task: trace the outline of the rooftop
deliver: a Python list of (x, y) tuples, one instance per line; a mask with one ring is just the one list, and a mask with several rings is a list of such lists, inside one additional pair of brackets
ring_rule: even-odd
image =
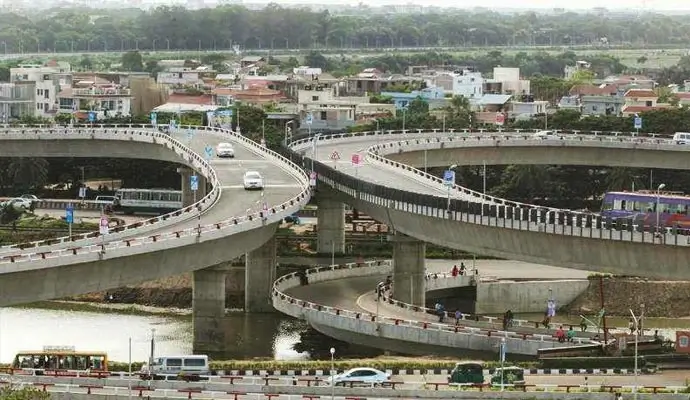
[(639, 98), (658, 98), (658, 96), (653, 90), (649, 89), (629, 89), (624, 95), (624, 97)]

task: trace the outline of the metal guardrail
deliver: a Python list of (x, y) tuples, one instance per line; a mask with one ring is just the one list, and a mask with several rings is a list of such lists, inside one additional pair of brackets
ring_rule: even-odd
[[(216, 128), (185, 126), (180, 129), (195, 129), (231, 138), (241, 142), (257, 154), (271, 157), (286, 165), (286, 170), (299, 181), (303, 188), (296, 196), (281, 204), (270, 206), (266, 212), (262, 211), (228, 218), (213, 224), (155, 235), (112, 241), (102, 244), (86, 244), (82, 246), (75, 246), (73, 238), (62, 238), (56, 242), (52, 241), (42, 241), (31, 245), (38, 246), (45, 244), (64, 243), (69, 242), (70, 248), (41, 252), (9, 254), (0, 259), (0, 264), (18, 263), (66, 257), (70, 257), (74, 260), (62, 260), (77, 262), (93, 261), (101, 259), (105, 253), (124, 254), (142, 253), (166, 247), (171, 240), (180, 241), (179, 245), (191, 244), (206, 239), (211, 239), (281, 221), (284, 217), (293, 213), (309, 200), (311, 195), (307, 175), (291, 161), (276, 153), (236, 133)], [(193, 205), (173, 213), (128, 225), (120, 229), (124, 231), (161, 222), (190, 212), (198, 208), (204, 210), (215, 204), (220, 195), (220, 185), (215, 172), (202, 157), (166, 134), (151, 130), (153, 126), (100, 126), (96, 128), (83, 128), (53, 127), (44, 129), (32, 127), (14, 127), (8, 130), (0, 131), (0, 139), (21, 140), (39, 140), (50, 136), (60, 138), (102, 139), (109, 140), (139, 140), (154, 143), (160, 142), (183, 157), (211, 181), (213, 188), (209, 194)]]
[[(667, 227), (657, 233), (655, 227), (640, 226), (620, 220), (601, 218), (593, 214), (532, 205), (503, 199), (487, 195), (456, 185), (453, 189), (478, 201), (460, 200), (443, 196), (415, 193), (364, 181), (358, 177), (334, 169), (325, 163), (314, 160), (314, 169), (320, 181), (358, 200), (382, 207), (431, 217), (496, 227), (599, 239), (682, 246), (690, 246), (690, 236), (685, 235), (686, 231), (677, 226)], [(421, 177), (440, 183), (441, 179), (375, 154), (377, 149), (383, 149), (386, 145), (379, 143), (367, 149), (367, 159), (378, 164), (413, 172)], [(659, 136), (634, 135), (629, 137), (618, 131), (604, 135), (600, 132), (591, 137), (617, 143), (638, 142), (647, 140), (669, 142)], [(409, 131), (387, 131), (317, 136), (319, 141), (356, 137), (379, 136), (393, 140), (398, 135), (411, 135)], [(418, 130), (419, 141), (424, 140), (423, 134), (441, 134), (436, 130), (429, 132)], [(522, 135), (520, 139), (549, 142), (550, 140)], [(473, 136), (467, 131), (468, 138), (487, 139), (488, 132)], [(304, 166), (309, 158), (293, 152), (291, 157), (302, 160)], [(289, 144), (292, 148), (312, 142), (306, 139)], [(572, 135), (579, 140), (579, 133), (559, 133), (560, 136)], [(454, 133), (448, 132), (449, 141), (456, 140)]]

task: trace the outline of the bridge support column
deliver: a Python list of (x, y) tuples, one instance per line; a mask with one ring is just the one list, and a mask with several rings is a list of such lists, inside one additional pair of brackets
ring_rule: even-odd
[(193, 297), (192, 301), (193, 317), (193, 351), (222, 351), (225, 341), (223, 325), (223, 320), (225, 313), (226, 285), (226, 274), (231, 263), (223, 263), (215, 266), (193, 272)]
[(393, 245), (393, 298), (406, 303), (421, 306), (425, 305), (426, 282), (425, 273), (425, 257), (426, 243), (402, 234), (397, 233), (389, 236), (388, 239)]
[(322, 254), (344, 254), (345, 250), (345, 204), (321, 193), (317, 195), (317, 224), (318, 228), (317, 237), (317, 253)]
[(245, 312), (273, 312), (272, 297), (271, 293), (273, 284), (276, 279), (276, 266), (277, 262), (276, 249), (276, 241), (275, 236), (260, 247), (246, 254), (245, 267)]
[[(181, 181), (182, 199), (183, 207), (187, 207), (194, 204), (195, 195), (197, 201), (207, 195), (207, 183), (206, 178), (188, 167), (181, 167), (176, 170), (181, 176)], [(198, 176), (198, 188), (195, 194), (191, 188), (191, 176), (195, 174)]]

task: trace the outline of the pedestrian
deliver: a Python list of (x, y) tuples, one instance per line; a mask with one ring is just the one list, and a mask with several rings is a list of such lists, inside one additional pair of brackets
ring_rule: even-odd
[(570, 342), (574, 342), (575, 332), (572, 327), (571, 325), (569, 329), (567, 332), (567, 341)]
[(456, 326), (460, 324), (459, 323), (462, 318), (462, 314), (460, 310), (456, 310), (455, 315), (456, 322)]
[(451, 271), (452, 278), (453, 277), (457, 277), (459, 273), (459, 269), (457, 265), (454, 265)]
[(565, 342), (565, 333), (562, 326), (560, 326), (556, 332), (556, 337), (559, 343), (561, 343)]
[(585, 332), (587, 329), (587, 325), (586, 321), (584, 317), (582, 317), (580, 323), (580, 327), (582, 332)]
[(630, 317), (628, 325), (630, 333), (630, 335), (633, 335), (635, 331), (635, 327), (634, 320), (631, 318)]
[(464, 262), (461, 262), (460, 268), (459, 273), (460, 271), (460, 275), (466, 275), (466, 268), (464, 264)]

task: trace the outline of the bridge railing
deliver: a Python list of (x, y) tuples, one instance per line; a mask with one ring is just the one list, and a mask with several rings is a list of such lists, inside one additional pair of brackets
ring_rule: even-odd
[[(410, 192), (364, 181), (354, 176), (332, 168), (328, 164), (313, 160), (313, 168), (317, 175), (318, 180), (358, 200), (384, 207), (427, 216), (483, 225), (553, 234), (578, 236), (590, 238), (658, 244), (686, 246), (690, 244), (687, 230), (676, 224), (657, 230), (655, 226), (640, 224), (630, 220), (599, 217), (595, 214), (533, 205), (497, 198), (456, 186), (464, 193), (475, 196), (480, 201), (471, 201), (452, 198), (452, 196), (442, 196)], [(415, 169), (393, 161), (373, 153), (371, 157), (381, 163), (408, 171)], [(298, 160), (305, 168), (311, 166), (312, 160), (293, 151), (291, 157)], [(603, 138), (619, 141), (629, 140), (621, 133), (612, 133), (607, 135), (599, 134)], [(358, 134), (342, 134), (326, 136), (337, 139), (341, 138), (374, 135), (375, 133), (365, 132)], [(667, 144), (665, 139), (653, 137), (652, 141), (660, 140)], [(440, 178), (428, 176), (429, 179), (439, 182)], [(419, 170), (418, 175), (427, 176)], [(291, 147), (299, 146), (296, 141)], [(326, 140), (319, 136), (316, 140)], [(632, 140), (640, 140), (638, 135)], [(372, 149), (382, 145), (377, 143)], [(310, 142), (305, 139), (301, 144)], [(485, 139), (491, 136), (486, 136), (479, 136)], [(545, 140), (539, 137), (534, 140)]]
[[(274, 282), (273, 291), (273, 304), (276, 309), (286, 314), (299, 318), (305, 318), (310, 321), (316, 321), (320, 324), (326, 324), (335, 328), (352, 330), (362, 333), (377, 334), (379, 325), (393, 326), (417, 330), (430, 330), (437, 331), (447, 334), (457, 334), (483, 336), (498, 340), (505, 338), (508, 344), (509, 351), (520, 344), (511, 341), (530, 341), (543, 343), (543, 347), (555, 347), (558, 343), (551, 333), (520, 333), (488, 328), (481, 328), (452, 323), (450, 324), (429, 322), (400, 318), (386, 317), (368, 312), (359, 312), (320, 304), (295, 298), (285, 293), (289, 289), (300, 286), (306, 282), (301, 281), (299, 272), (295, 272), (281, 277)], [(390, 271), (390, 261), (369, 261), (361, 263), (353, 263), (313, 268), (306, 271), (308, 284), (357, 276), (381, 275)], [(576, 338), (576, 343), (591, 343), (586, 338)], [(409, 335), (410, 339), (419, 335)]]
[[(65, 248), (44, 251), (8, 253), (0, 255), (0, 264), (5, 264), (44, 260), (52, 260), (51, 265), (81, 261), (85, 262), (99, 260), (106, 254), (114, 256), (153, 251), (157, 248), (166, 248), (170, 246), (170, 241), (175, 241), (182, 245), (195, 243), (205, 239), (213, 239), (230, 234), (267, 225), (281, 221), (284, 217), (295, 212), (310, 199), (311, 191), (308, 184), (308, 178), (300, 168), (282, 156), (259, 145), (247, 142), (255, 151), (264, 153), (284, 163), (287, 171), (298, 179), (303, 189), (294, 197), (278, 205), (269, 205), (268, 209), (237, 216), (231, 216), (221, 221), (211, 224), (153, 235), (134, 237), (125, 239), (105, 241), (107, 235), (103, 235), (103, 241), (99, 244), (92, 244), (79, 245), (75, 243)], [(170, 148), (182, 156), (203, 174), (211, 178), (214, 189), (206, 197), (206, 209), (213, 204), (208, 201), (217, 201), (221, 188), (214, 171), (203, 158), (166, 134), (157, 132), (137, 130), (133, 132), (127, 129), (104, 129), (111, 137), (118, 134), (122, 137), (135, 134), (140, 138), (148, 138), (155, 144), (154, 138), (163, 144), (168, 143)], [(165, 216), (158, 217), (151, 220), (165, 221), (172, 216), (181, 216), (183, 209)], [(41, 133), (45, 135), (69, 134), (70, 128), (60, 130), (56, 130)], [(19, 129), (20, 139), (30, 139), (29, 130), (34, 128)], [(225, 136), (240, 137), (234, 133), (218, 129), (212, 131)], [(100, 137), (102, 132), (98, 131), (93, 134), (102, 140), (109, 137)], [(142, 223), (132, 224), (131, 229), (137, 229)], [(101, 236), (95, 233), (89, 239)], [(198, 204), (186, 208), (195, 209)], [(243, 142), (249, 139), (241, 138)]]

